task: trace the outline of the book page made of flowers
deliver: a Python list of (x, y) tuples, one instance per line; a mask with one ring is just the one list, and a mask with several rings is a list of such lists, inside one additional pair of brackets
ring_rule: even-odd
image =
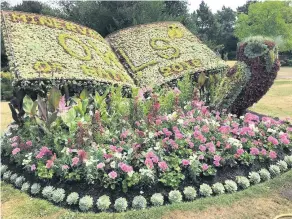
[(114, 33), (106, 37), (115, 51), (122, 63), (127, 69), (139, 86), (147, 86), (160, 85), (178, 78), (182, 77), (185, 73), (190, 72), (194, 73), (198, 72), (211, 71), (215, 74), (220, 69), (228, 68), (225, 62), (216, 56), (214, 52), (205, 45), (179, 22), (159, 22), (131, 27)]
[(17, 74), (17, 80), (52, 79), (94, 80), (109, 83), (118, 83), (128, 85), (133, 85), (133, 81), (112, 50), (103, 37), (93, 30), (67, 21), (51, 17), (33, 14), (11, 11), (2, 11), (2, 24), (6, 30), (4, 35), (6, 50), (9, 55), (10, 65)]

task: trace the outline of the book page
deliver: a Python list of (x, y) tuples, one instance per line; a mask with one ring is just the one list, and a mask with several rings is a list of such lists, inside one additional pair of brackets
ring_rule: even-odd
[(181, 77), (187, 72), (196, 73), (200, 72), (213, 73), (217, 73), (227, 68), (227, 64), (222, 59), (218, 58), (214, 52), (201, 42), (188, 30), (179, 22), (160, 22), (158, 23), (154, 23), (136, 26), (121, 30), (106, 37), (122, 63), (129, 72), (137, 84), (137, 85), (142, 87), (147, 86), (160, 85), (171, 81)]
[(50, 79), (65, 79), (88, 80), (94, 80), (109, 83), (118, 83), (128, 85), (133, 85), (133, 81), (119, 61), (104, 38), (92, 29), (70, 22), (52, 17), (13, 11), (2, 11), (2, 25), (5, 29), (4, 37), (6, 49), (9, 55), (10, 62), (10, 66), (17, 75), (17, 80)]

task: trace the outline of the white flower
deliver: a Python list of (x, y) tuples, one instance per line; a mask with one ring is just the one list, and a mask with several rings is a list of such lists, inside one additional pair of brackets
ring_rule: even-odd
[(112, 168), (116, 168), (116, 162), (114, 161), (113, 160), (110, 164), (111, 169)]
[(275, 134), (277, 131), (273, 129), (269, 128), (268, 128), (267, 132), (270, 133), (271, 133)]
[(177, 122), (182, 125), (184, 121), (183, 119), (178, 119)]

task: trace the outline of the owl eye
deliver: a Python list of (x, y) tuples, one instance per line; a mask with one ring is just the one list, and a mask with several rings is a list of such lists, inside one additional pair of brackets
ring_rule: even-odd
[(178, 27), (174, 27), (177, 29), (178, 29)]
[(171, 26), (168, 28), (172, 29), (174, 27)]

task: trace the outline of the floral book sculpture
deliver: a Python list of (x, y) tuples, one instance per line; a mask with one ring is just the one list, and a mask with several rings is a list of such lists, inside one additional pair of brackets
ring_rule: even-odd
[(153, 23), (124, 29), (103, 38), (96, 32), (86, 27), (51, 17), (10, 11), (2, 13), (2, 24), (5, 30), (5, 45), (8, 52), (11, 70), (15, 72), (14, 97), (9, 105), (15, 121), (1, 139), (1, 175), (4, 180), (36, 197), (42, 197), (59, 205), (76, 209), (78, 204), (80, 211), (124, 211), (131, 207), (136, 209), (194, 200), (195, 198), (234, 192), (274, 177), (292, 167), (291, 144), (292, 129), (287, 123), (267, 117), (260, 117), (251, 113), (243, 114), (246, 109), (261, 98), (272, 85), (279, 67), (277, 48), (274, 42), (263, 37), (252, 37), (238, 44), (238, 63), (231, 68), (178, 22)]

